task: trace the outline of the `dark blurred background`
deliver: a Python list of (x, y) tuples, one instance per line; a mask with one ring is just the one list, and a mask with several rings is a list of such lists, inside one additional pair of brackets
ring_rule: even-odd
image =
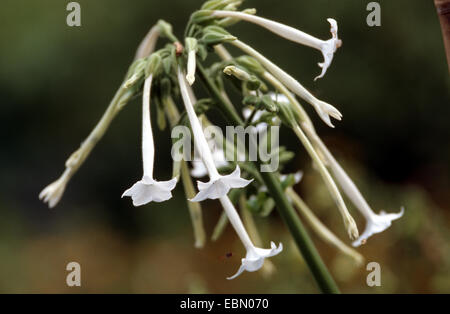
[[(81, 27), (67, 27), (66, 0), (2, 0), (0, 14), (0, 95), (2, 111), (0, 129), (2, 140), (0, 159), (2, 167), (0, 198), (0, 293), (38, 292), (241, 293), (299, 293), (318, 292), (313, 279), (276, 212), (268, 219), (256, 218), (264, 241), (281, 241), (286, 245), (283, 254), (272, 259), (278, 271), (268, 279), (257, 273), (247, 273), (232, 282), (224, 278), (237, 270), (244, 251), (232, 229), (228, 228), (222, 238), (200, 250), (194, 248), (191, 225), (182, 187), (177, 188), (173, 199), (165, 203), (134, 208), (129, 199), (120, 199), (121, 193), (141, 176), (140, 147), (140, 101), (129, 104), (113, 123), (109, 131), (70, 183), (60, 204), (52, 211), (38, 200), (39, 191), (60, 175), (69, 154), (76, 149), (98, 120), (118, 87), (141, 39), (160, 17), (171, 22), (180, 38), (190, 13), (201, 5), (201, 0), (78, 1), (81, 5)], [(286, 69), (318, 97), (337, 106), (344, 116), (334, 130), (326, 127), (311, 113), (323, 138), (357, 183), (374, 210), (398, 211), (403, 204), (406, 214), (385, 232), (374, 236), (359, 251), (370, 261), (379, 262), (382, 268), (382, 287), (367, 288), (365, 267), (355, 268), (350, 261), (313, 235), (313, 239), (343, 292), (370, 293), (423, 293), (450, 292), (450, 254), (449, 245), (450, 175), (449, 77), (439, 24), (432, 1), (381, 1), (382, 27), (367, 27), (367, 1), (343, 1), (323, 0), (295, 1), (247, 0), (245, 6), (257, 8), (260, 15), (291, 25), (320, 38), (330, 38), (327, 17), (334, 17), (339, 23), (339, 34), (343, 41), (325, 78), (313, 83), (322, 58), (319, 52), (281, 39), (254, 25), (242, 22), (231, 29), (240, 39), (249, 43)], [(305, 170), (304, 180), (296, 187), (324, 223), (347, 242), (340, 218), (304, 151), (292, 135), (286, 134), (281, 141), (298, 154), (291, 166)], [(170, 136), (166, 133), (157, 133), (157, 178), (170, 177)], [(82, 288), (66, 287), (66, 263), (78, 261), (82, 268)], [(208, 202), (203, 205), (206, 228), (209, 236), (221, 212), (217, 202)], [(351, 208), (362, 232), (365, 221)], [(220, 258), (230, 251), (235, 253), (230, 259)]]

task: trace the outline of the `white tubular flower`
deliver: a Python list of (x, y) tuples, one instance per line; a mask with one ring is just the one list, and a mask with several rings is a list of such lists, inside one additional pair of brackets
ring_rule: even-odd
[(127, 196), (132, 198), (134, 207), (144, 205), (152, 201), (157, 202), (163, 202), (173, 197), (171, 192), (175, 187), (177, 182), (176, 178), (166, 181), (157, 181), (153, 179), (153, 172), (155, 151), (150, 116), (150, 95), (152, 79), (152, 74), (145, 81), (143, 95), (143, 110), (142, 133), (142, 147), (143, 169), (143, 178), (123, 193), (122, 197)]
[(337, 181), (346, 195), (352, 202), (366, 219), (366, 226), (365, 230), (352, 244), (356, 247), (366, 242), (369, 237), (377, 233), (380, 233), (390, 227), (393, 220), (399, 219), (404, 214), (404, 209), (403, 207), (399, 213), (392, 213), (388, 214), (381, 210), (379, 214), (375, 213), (368, 204), (355, 184), (335, 159), (321, 140), (314, 132), (312, 132), (309, 126), (304, 125), (305, 130), (311, 139), (320, 150), (326, 159), (328, 165)]
[(195, 81), (196, 65), (196, 55), (198, 48), (198, 44), (196, 39), (191, 37), (189, 37), (185, 39), (186, 52), (187, 51), (188, 52), (187, 71), (186, 80), (188, 81), (189, 85), (193, 85)]
[(185, 79), (180, 68), (178, 70), (178, 79), (182, 96), (194, 136), (194, 144), (208, 172), (210, 179), (209, 183), (198, 182), (199, 193), (190, 201), (198, 202), (207, 199), (217, 199), (227, 194), (231, 188), (241, 188), (246, 186), (253, 180), (247, 180), (240, 177), (240, 169), (238, 165), (232, 174), (224, 176), (220, 175), (214, 163), (214, 159), (202, 129), (201, 124), (195, 112), (187, 86)]
[(195, 111), (191, 101), (192, 97), (189, 93), (187, 84), (180, 68), (178, 68), (178, 79), (182, 96), (194, 136), (194, 143), (201, 156), (210, 178), (210, 182), (206, 183), (198, 182), (198, 187), (200, 191), (191, 201), (200, 201), (208, 198), (213, 199), (219, 199), (231, 223), (247, 251), (246, 257), (242, 259), (242, 263), (237, 273), (228, 279), (233, 279), (240, 275), (243, 271), (253, 272), (259, 270), (263, 265), (265, 258), (279, 254), (283, 248), (281, 242), (278, 248), (272, 241), (270, 249), (262, 249), (254, 246), (234, 206), (227, 195), (228, 191), (232, 188), (239, 188), (247, 186), (252, 181), (240, 178), (240, 170), (238, 166), (232, 174), (225, 176), (221, 176), (215, 167), (213, 157), (204, 134), (199, 120), (195, 113)]
[(39, 199), (48, 204), (50, 209), (51, 208), (55, 207), (60, 200), (65, 190), (67, 184), (70, 178), (71, 169), (66, 169), (59, 179), (52, 183), (42, 190), (42, 191), (39, 195)]
[(225, 196), (220, 198), (220, 201), (228, 217), (230, 222), (238, 235), (247, 251), (246, 257), (241, 260), (241, 265), (236, 274), (226, 279), (231, 280), (237, 277), (245, 271), (252, 272), (259, 270), (263, 265), (265, 258), (271, 257), (277, 255), (282, 251), (283, 247), (281, 242), (277, 248), (274, 242), (271, 242), (271, 249), (263, 249), (255, 247), (252, 242), (235, 208), (230, 200), (227, 196)]
[(330, 116), (338, 120), (342, 120), (342, 115), (336, 108), (329, 104), (320, 100), (315, 97), (295, 79), (279, 67), (273, 63), (251, 47), (238, 40), (235, 40), (230, 43), (257, 59), (270, 73), (280, 81), (291, 91), (312, 105), (321, 119), (330, 127), (334, 127), (331, 121)]
[(267, 19), (250, 14), (239, 12), (217, 10), (212, 13), (212, 16), (219, 17), (232, 17), (247, 21), (258, 25), (288, 40), (314, 48), (322, 52), (324, 58), (324, 62), (318, 64), (322, 69), (321, 74), (314, 79), (316, 80), (324, 76), (333, 59), (334, 53), (342, 44), (342, 42), (338, 37), (338, 28), (337, 23), (334, 19), (330, 18), (327, 19), (331, 26), (330, 31), (332, 35), (332, 38), (328, 40), (321, 40), (299, 30), (289, 26)]
[(193, 85), (195, 81), (196, 63), (196, 52), (194, 51), (190, 51), (188, 54), (187, 73), (186, 78), (189, 84), (192, 85)]

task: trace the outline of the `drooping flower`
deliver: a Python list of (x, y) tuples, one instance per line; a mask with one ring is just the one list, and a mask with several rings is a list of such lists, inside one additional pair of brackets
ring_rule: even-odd
[(380, 233), (390, 227), (393, 221), (398, 219), (402, 217), (404, 213), (404, 208), (402, 207), (399, 213), (387, 213), (381, 210), (379, 214), (374, 213), (364, 200), (365, 205), (360, 204), (362, 206), (366, 206), (364, 210), (363, 207), (361, 207), (360, 211), (365, 213), (364, 215), (366, 219), (366, 226), (364, 231), (359, 238), (352, 243), (353, 246), (357, 247), (365, 243), (369, 237), (375, 234)]
[(305, 45), (316, 49), (322, 52), (324, 58), (324, 62), (318, 64), (322, 69), (321, 74), (314, 79), (316, 80), (324, 76), (333, 59), (334, 53), (342, 44), (342, 42), (338, 37), (338, 28), (336, 20), (329, 18), (326, 20), (330, 23), (331, 27), (330, 31), (332, 35), (332, 38), (328, 40), (321, 40), (299, 30), (289, 26), (264, 18), (242, 12), (219, 10), (213, 11), (212, 16), (219, 17), (230, 17), (244, 20), (258, 25), (282, 37), (297, 43)]
[(134, 206), (141, 206), (153, 201), (156, 202), (163, 202), (173, 197), (171, 192), (175, 187), (177, 182), (176, 178), (166, 181), (157, 181), (153, 179), (153, 172), (155, 151), (150, 116), (150, 95), (152, 79), (153, 75), (151, 74), (145, 81), (143, 95), (142, 142), (143, 174), (143, 178), (123, 193), (122, 197), (127, 196), (132, 198)]
[(266, 58), (256, 50), (242, 42), (238, 40), (231, 41), (231, 43), (256, 59), (275, 77), (291, 91), (312, 105), (321, 119), (330, 127), (334, 127), (331, 121), (330, 116), (338, 120), (342, 120), (342, 115), (336, 108), (329, 104), (316, 98), (310, 92), (291, 76), (279, 67)]
[(326, 160), (326, 164), (331, 170), (334, 176), (342, 189), (347, 196), (366, 219), (366, 226), (364, 232), (352, 243), (355, 247), (365, 243), (369, 237), (377, 233), (379, 233), (391, 226), (393, 220), (399, 219), (404, 213), (403, 207), (399, 213), (391, 213), (389, 214), (382, 211), (378, 214), (373, 211), (355, 184), (336, 160), (319, 137), (317, 135), (309, 126), (305, 124), (303, 126), (308, 135), (320, 151)]
[(200, 191), (192, 201), (200, 201), (207, 198), (214, 199), (219, 199), (229, 220), (239, 237), (247, 251), (246, 257), (242, 259), (242, 263), (237, 273), (227, 279), (234, 279), (245, 271), (253, 272), (259, 270), (263, 265), (265, 258), (279, 254), (282, 250), (281, 242), (278, 247), (272, 242), (271, 249), (263, 249), (255, 247), (250, 238), (234, 206), (227, 195), (228, 191), (232, 188), (241, 188), (247, 186), (251, 181), (240, 178), (240, 170), (238, 166), (232, 174), (225, 176), (221, 176), (216, 169), (212, 155), (208, 145), (199, 120), (195, 113), (192, 103), (192, 97), (189, 93), (185, 79), (180, 68), (178, 68), (178, 79), (182, 96), (194, 136), (194, 143), (202, 159), (210, 177), (210, 182), (206, 183), (198, 182), (198, 187)]
[(234, 206), (227, 195), (219, 199), (231, 223), (247, 251), (245, 258), (241, 259), (241, 265), (236, 274), (226, 279), (230, 280), (234, 279), (245, 271), (252, 272), (259, 270), (263, 265), (265, 258), (271, 257), (277, 255), (282, 251), (283, 247), (281, 243), (276, 247), (275, 243), (271, 241), (271, 249), (263, 249), (255, 247), (252, 242)]

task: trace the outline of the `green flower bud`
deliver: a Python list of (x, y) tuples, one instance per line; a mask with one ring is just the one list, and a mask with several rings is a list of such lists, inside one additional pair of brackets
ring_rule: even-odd
[(261, 98), (261, 107), (268, 111), (273, 113), (278, 112), (278, 107), (269, 95), (263, 95)]
[(158, 55), (160, 54), (153, 53), (148, 59), (145, 70), (145, 76), (147, 77), (151, 75), (155, 76), (159, 74), (161, 72), (162, 68), (162, 60), (161, 56)]
[(253, 73), (260, 75), (264, 74), (266, 71), (263, 67), (257, 60), (252, 57), (245, 55), (239, 57), (235, 59), (238, 64)]
[(207, 57), (208, 53), (207, 48), (203, 45), (198, 45), (198, 49), (197, 53), (200, 58), (204, 61)]
[(280, 112), (279, 116), (283, 123), (287, 125), (292, 128), (296, 126), (297, 125), (297, 121), (293, 112), (291, 108), (290, 107), (291, 105), (287, 103), (278, 102), (277, 104)]
[(251, 75), (242, 69), (237, 67), (233, 65), (228, 65), (230, 66), (226, 66), (223, 70), (224, 73), (230, 76), (233, 76), (237, 78), (242, 81), (250, 81), (251, 79)]
[(233, 65), (228, 65), (230, 66), (225, 67), (223, 71), (224, 73), (228, 75), (233, 76), (242, 81), (246, 82), (246, 85), (247, 89), (252, 90), (257, 90), (261, 87), (262, 83), (257, 77), (248, 73), (248, 72), (241, 68), (237, 67)]
[(248, 106), (259, 107), (260, 99), (260, 98), (254, 95), (247, 95), (243, 100), (243, 105)]
[(173, 34), (172, 28), (171, 24), (170, 24), (163, 20), (159, 20), (157, 24), (157, 25), (159, 28), (161, 36), (162, 36), (166, 37), (172, 41), (176, 41), (176, 37)]
[(238, 6), (244, 1), (240, 0), (211, 0), (206, 2), (202, 5), (201, 9), (206, 10), (222, 10), (226, 8), (226, 7), (230, 5)]
[[(227, 17), (228, 18), (224, 18), (218, 21), (217, 24), (218, 25), (222, 27), (228, 27), (238, 23), (239, 22), (243, 20), (237, 18)], [(256, 14), (256, 9), (252, 8), (248, 9), (246, 9), (242, 11), (242, 13), (254, 15)]]
[(193, 51), (197, 52), (198, 48), (198, 43), (196, 38), (188, 37), (185, 40), (185, 48), (188, 53), (191, 51)]
[(232, 41), (236, 40), (237, 38), (233, 36), (224, 29), (221, 27), (217, 26), (213, 25), (215, 26), (209, 26), (204, 28), (203, 32), (203, 36), (201, 40), (204, 44), (213, 46), (216, 45), (221, 44), (225, 42)]
[(212, 15), (213, 11), (211, 10), (201, 10), (194, 12), (191, 16), (191, 22), (195, 24), (201, 24), (209, 22), (215, 19), (214, 15), (213, 17)]
[(135, 61), (131, 67), (130, 67), (127, 79), (124, 83), (124, 87), (126, 88), (130, 88), (136, 85), (140, 80), (144, 78), (145, 73), (145, 69), (148, 59), (149, 58), (143, 58)]

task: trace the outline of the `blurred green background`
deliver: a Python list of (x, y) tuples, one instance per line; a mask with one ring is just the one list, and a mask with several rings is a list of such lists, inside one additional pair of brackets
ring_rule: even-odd
[[(201, 0), (125, 0), (80, 1), (82, 26), (71, 28), (66, 25), (66, 0), (2, 0), (0, 15), (0, 95), (2, 111), (0, 129), (2, 140), (0, 159), (2, 167), (0, 198), (0, 292), (17, 293), (66, 292), (189, 293), (313, 293), (318, 291), (310, 274), (281, 220), (275, 212), (269, 219), (256, 219), (264, 241), (275, 240), (285, 243), (284, 253), (272, 259), (277, 271), (271, 278), (265, 278), (259, 273), (247, 273), (232, 282), (224, 279), (236, 271), (244, 251), (232, 229), (228, 228), (222, 238), (200, 250), (194, 248), (190, 220), (181, 186), (177, 188), (173, 199), (166, 203), (134, 208), (129, 199), (120, 199), (122, 192), (141, 177), (140, 140), (140, 106), (137, 100), (126, 107), (69, 185), (60, 204), (51, 211), (37, 199), (41, 189), (59, 176), (70, 153), (76, 149), (100, 117), (119, 85), (141, 39), (159, 18), (169, 20), (180, 37), (191, 12), (202, 4)], [(382, 287), (367, 288), (365, 267), (355, 268), (350, 260), (312, 235), (313, 239), (343, 292), (366, 293), (422, 293), (450, 292), (450, 254), (449, 245), (450, 175), (449, 78), (440, 29), (432, 1), (379, 1), (382, 9), (382, 27), (367, 27), (367, 1), (344, 1), (322, 0), (295, 1), (247, 0), (246, 7), (257, 7), (259, 14), (290, 25), (321, 38), (329, 38), (328, 16), (337, 19), (343, 43), (324, 79), (314, 82), (322, 56), (317, 51), (285, 41), (258, 27), (243, 22), (233, 27), (231, 31), (287, 69), (318, 97), (337, 106), (345, 117), (334, 130), (327, 128), (313, 115), (321, 135), (355, 180), (374, 210), (398, 211), (403, 204), (407, 209), (404, 217), (383, 233), (373, 237), (359, 250), (369, 262), (378, 261), (382, 268)], [(339, 215), (303, 149), (291, 134), (284, 134), (282, 142), (297, 153), (291, 168), (305, 170), (304, 180), (296, 187), (325, 224), (347, 242)], [(157, 134), (157, 174), (160, 179), (170, 177), (170, 138), (167, 132)], [(65, 285), (66, 263), (78, 261), (82, 268), (82, 288), (70, 288)], [(204, 206), (205, 225), (209, 236), (222, 210), (216, 202), (206, 202)], [(350, 207), (362, 231), (365, 221)], [(229, 251), (234, 253), (230, 259), (221, 258)]]

